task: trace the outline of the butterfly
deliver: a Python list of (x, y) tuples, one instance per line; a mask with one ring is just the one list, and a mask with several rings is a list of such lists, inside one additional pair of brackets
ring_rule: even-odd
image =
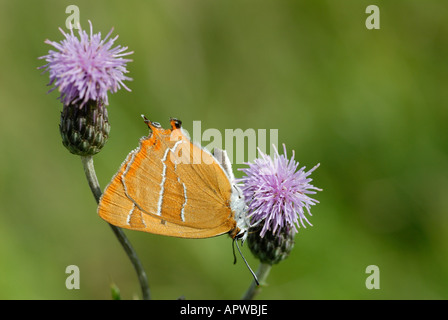
[[(230, 161), (225, 150), (215, 148), (213, 154), (190, 140), (189, 136), (182, 128), (182, 122), (174, 118), (170, 119), (171, 128), (165, 130), (158, 122), (153, 122), (141, 115), (151, 131), (149, 135), (140, 139), (139, 146), (129, 154), (102, 194), (98, 207), (98, 213), (101, 218), (113, 225), (123, 228), (156, 234), (184, 238), (207, 238), (228, 233), (233, 240), (245, 241), (250, 225), (247, 209), (241, 189), (236, 185)], [(248, 267), (255, 278), (253, 271)]]

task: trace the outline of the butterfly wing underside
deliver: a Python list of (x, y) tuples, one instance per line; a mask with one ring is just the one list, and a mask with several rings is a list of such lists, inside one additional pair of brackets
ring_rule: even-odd
[(181, 129), (175, 127), (172, 123), (172, 129), (163, 129), (149, 125), (153, 131), (150, 136), (141, 139), (139, 148), (131, 152), (123, 163), (120, 169), (106, 188), (100, 201), (98, 212), (103, 219), (114, 225), (124, 228), (170, 236), (189, 238), (206, 238), (226, 233), (234, 229), (236, 225), (229, 201), (231, 192), (231, 184), (229, 178), (217, 160), (209, 153), (191, 142)]

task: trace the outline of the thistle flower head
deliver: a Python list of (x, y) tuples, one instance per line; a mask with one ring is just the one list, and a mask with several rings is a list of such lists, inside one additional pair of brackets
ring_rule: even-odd
[(278, 234), (280, 230), (292, 228), (294, 235), (297, 231), (296, 227), (306, 227), (305, 222), (311, 225), (305, 215), (305, 209), (311, 216), (310, 207), (319, 202), (308, 196), (322, 190), (310, 184), (312, 180), (309, 176), (319, 165), (306, 172), (304, 167), (297, 170), (299, 163), (294, 160), (294, 150), (291, 159), (288, 159), (285, 145), (283, 145), (284, 149), (284, 154), (280, 155), (275, 148), (275, 154), (273, 159), (259, 150), (261, 157), (254, 160), (254, 163), (246, 163), (250, 167), (239, 170), (244, 172), (245, 176), (237, 181), (243, 184), (241, 187), (249, 208), (249, 216), (253, 225), (263, 221), (263, 226), (259, 236), (263, 237), (268, 230), (274, 234)]
[(59, 99), (64, 105), (77, 104), (82, 107), (89, 101), (98, 101), (108, 106), (108, 91), (115, 92), (122, 87), (129, 91), (131, 91), (122, 81), (132, 79), (126, 76), (126, 63), (132, 60), (122, 58), (134, 52), (125, 52), (128, 48), (119, 46), (113, 47), (115, 40), (119, 37), (110, 38), (113, 28), (103, 40), (101, 37), (101, 33), (93, 34), (91, 22), (89, 20), (90, 28), (90, 35), (79, 27), (79, 38), (75, 36), (72, 29), (70, 33), (66, 33), (60, 27), (59, 29), (65, 38), (60, 42), (46, 40), (45, 43), (53, 46), (56, 50), (49, 50), (48, 54), (38, 58), (47, 60), (47, 64), (38, 69), (45, 69), (44, 73), (48, 71), (50, 78), (49, 86), (54, 85), (49, 92), (58, 88), (60, 94)]

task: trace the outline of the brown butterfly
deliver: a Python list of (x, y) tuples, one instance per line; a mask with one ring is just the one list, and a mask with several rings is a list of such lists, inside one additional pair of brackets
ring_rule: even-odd
[[(142, 137), (138, 148), (129, 153), (118, 172), (106, 188), (100, 200), (97, 213), (109, 223), (119, 227), (162, 235), (185, 238), (206, 238), (228, 233), (233, 240), (245, 241), (250, 224), (247, 215), (247, 209), (242, 192), (235, 183), (230, 161), (225, 151), (216, 148), (213, 155), (209, 152), (191, 141), (181, 126), (181, 120), (170, 119), (171, 129), (163, 129), (159, 123), (150, 121), (142, 116), (151, 131), (148, 137)], [(258, 280), (242, 255), (257, 284)], [(237, 249), (241, 252), (237, 242)]]

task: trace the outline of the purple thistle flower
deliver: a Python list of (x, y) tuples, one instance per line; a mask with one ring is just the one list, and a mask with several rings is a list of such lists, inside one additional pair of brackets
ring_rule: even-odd
[(114, 93), (123, 86), (127, 91), (132, 91), (122, 82), (125, 80), (133, 80), (123, 74), (128, 73), (126, 69), (126, 63), (133, 60), (122, 58), (134, 52), (124, 52), (129, 48), (118, 46), (111, 48), (118, 36), (109, 39), (112, 32), (113, 28), (102, 41), (101, 37), (101, 33), (93, 34), (91, 22), (89, 20), (90, 28), (90, 36), (84, 31), (79, 28), (79, 38), (75, 36), (72, 29), (70, 33), (65, 33), (60, 27), (59, 29), (66, 38), (60, 42), (51, 41), (47, 39), (45, 43), (53, 46), (57, 51), (49, 50), (49, 54), (38, 58), (44, 59), (49, 63), (37, 69), (45, 69), (44, 73), (48, 71), (50, 78), (49, 86), (54, 85), (50, 92), (57, 88), (60, 92), (59, 100), (65, 105), (74, 104), (78, 103), (82, 107), (90, 100), (101, 102), (108, 106), (108, 100), (107, 91)]
[(259, 150), (261, 157), (254, 160), (254, 163), (246, 163), (250, 168), (239, 169), (247, 175), (237, 181), (244, 184), (241, 187), (249, 209), (249, 216), (251, 219), (251, 224), (254, 225), (264, 220), (264, 224), (260, 234), (262, 238), (269, 229), (273, 233), (279, 232), (283, 227), (292, 228), (296, 234), (297, 230), (296, 225), (306, 227), (304, 221), (311, 225), (304, 213), (304, 208), (311, 216), (310, 207), (320, 202), (308, 196), (322, 190), (310, 184), (312, 180), (308, 177), (319, 165), (317, 165), (307, 172), (304, 167), (297, 170), (299, 163), (294, 160), (294, 150), (291, 159), (288, 159), (285, 145), (283, 145), (285, 154), (279, 155), (277, 148), (273, 159)]

